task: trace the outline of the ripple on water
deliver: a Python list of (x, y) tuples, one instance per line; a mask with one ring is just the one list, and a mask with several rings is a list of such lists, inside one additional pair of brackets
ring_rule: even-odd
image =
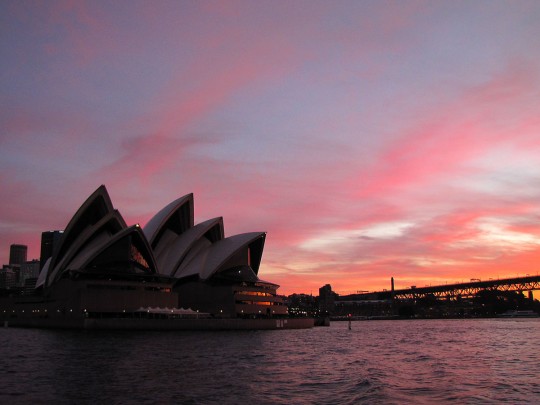
[(0, 373), (1, 382), (0, 403), (46, 402), (51, 403), (133, 403), (234, 404), (247, 401), (259, 404), (321, 404), (482, 403), (536, 403), (540, 393), (540, 355), (536, 347), (540, 336), (540, 321), (532, 319), (525, 322), (507, 322), (503, 320), (401, 321), (356, 322), (349, 332), (346, 323), (333, 323), (331, 327), (302, 330), (197, 333), (193, 332), (167, 333), (148, 332), (130, 333), (108, 332), (93, 333), (3, 328)]

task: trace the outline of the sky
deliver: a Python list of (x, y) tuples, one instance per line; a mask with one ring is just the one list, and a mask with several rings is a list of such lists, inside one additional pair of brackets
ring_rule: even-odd
[(259, 277), (280, 285), (279, 293), (318, 293), (318, 288), (328, 283), (340, 294), (387, 289), (393, 276), (397, 288), (538, 274), (540, 267), (540, 1), (500, 1), (301, 1), (47, 1), (3, 0), (0, 7), (0, 263), (8, 263), (10, 243), (28, 244), (28, 258), (38, 258), (41, 231), (63, 229), (79, 207), (98, 186), (105, 183), (114, 204), (129, 224), (144, 224), (171, 200), (194, 192), (196, 223), (223, 215), (226, 236), (247, 232), (268, 232)]

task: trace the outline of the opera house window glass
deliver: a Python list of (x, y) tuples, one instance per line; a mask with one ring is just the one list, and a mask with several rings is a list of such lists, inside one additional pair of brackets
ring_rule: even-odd
[(130, 251), (130, 257), (131, 261), (135, 263), (137, 265), (145, 270), (149, 270), (151, 268), (150, 267), (140, 251), (139, 251), (135, 245), (131, 244)]

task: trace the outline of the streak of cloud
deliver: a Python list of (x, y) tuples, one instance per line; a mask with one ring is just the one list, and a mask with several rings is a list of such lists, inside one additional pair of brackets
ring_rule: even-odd
[(63, 228), (75, 210), (99, 184), (106, 184), (115, 205), (129, 223), (144, 223), (158, 210), (181, 195), (194, 192), (196, 221), (223, 215), (227, 235), (251, 231), (268, 231), (260, 276), (282, 285), (282, 293), (310, 292), (329, 282), (340, 293), (387, 287), (391, 276), (404, 286), (534, 272), (539, 253), (540, 181), (537, 169), (540, 162), (540, 45), (540, 6), (532, 0), (510, 5), (504, 2), (360, 2), (343, 0), (336, 3), (299, 1), (291, 3), (229, 1), (214, 3), (118, 3), (5, 1), (0, 6), (0, 84), (2, 88), (0, 116), (0, 225), (1, 259), (6, 263), (9, 243), (28, 243), (31, 256), (38, 256), (40, 231)]

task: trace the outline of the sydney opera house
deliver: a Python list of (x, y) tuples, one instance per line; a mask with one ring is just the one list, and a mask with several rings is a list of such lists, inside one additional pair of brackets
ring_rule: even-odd
[(193, 329), (278, 328), (311, 327), (313, 320), (288, 318), (287, 309), (277, 291), (278, 285), (262, 280), (258, 276), (266, 236), (265, 232), (254, 232), (225, 237), (223, 219), (219, 217), (195, 224), (193, 194), (188, 194), (170, 203), (160, 211), (142, 228), (138, 225), (128, 226), (119, 212), (114, 208), (105, 186), (101, 186), (82, 204), (66, 227), (57, 245), (41, 271), (34, 290), (29, 294), (0, 298), (0, 316), (4, 324), (47, 327)]

